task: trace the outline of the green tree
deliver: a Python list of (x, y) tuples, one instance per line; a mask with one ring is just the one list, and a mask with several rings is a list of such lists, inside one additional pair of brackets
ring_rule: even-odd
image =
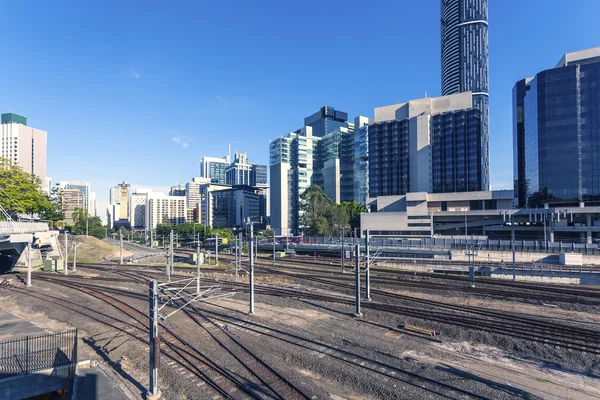
[[(337, 206), (343, 208), (344, 208), (349, 220), (350, 230), (356, 229), (360, 230), (360, 214), (366, 211), (366, 207), (362, 204), (357, 203), (355, 200), (351, 202), (343, 202)], [(345, 236), (349, 236), (351, 232), (347, 231)]]
[(57, 184), (51, 189), (51, 193), (49, 197), (52, 207), (42, 211), (40, 214), (41, 219), (49, 222), (52, 227), (56, 227), (56, 222), (65, 220), (65, 216), (62, 210), (62, 205), (60, 199), (58, 195), (59, 185)]
[(98, 217), (90, 217), (85, 209), (81, 208), (78, 208), (74, 210), (72, 217), (73, 217), (74, 224), (71, 231), (75, 234), (86, 234), (86, 231), (90, 237), (91, 236), (101, 239), (106, 238), (106, 227), (102, 225), (102, 220)]
[(341, 207), (335, 204), (323, 191), (318, 185), (311, 185), (301, 196), (300, 210), (302, 211), (302, 215), (301, 222), (303, 234), (311, 236), (336, 236), (340, 234), (342, 227), (348, 227), (349, 218), (345, 207)]
[[(54, 209), (53, 205), (48, 195), (43, 192), (41, 188), (41, 180), (37, 176), (27, 173), (19, 166), (8, 159), (0, 158), (0, 206), (6, 210), (9, 215), (14, 218), (20, 214), (42, 214)], [(0, 218), (4, 218), (1, 214)]]

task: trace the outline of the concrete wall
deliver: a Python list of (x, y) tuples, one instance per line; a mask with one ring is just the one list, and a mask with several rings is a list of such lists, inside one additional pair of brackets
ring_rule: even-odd
[(271, 201), (270, 205), (271, 221), (271, 225), (274, 230), (276, 235), (284, 235), (288, 233), (290, 228), (288, 221), (290, 212), (289, 207), (289, 192), (291, 183), (289, 179), (290, 173), (290, 164), (286, 163), (281, 163), (270, 166)]
[(431, 157), (430, 130), (430, 115), (420, 115), (410, 119), (409, 124), (409, 140), (410, 162), (410, 192), (432, 192)]
[(69, 387), (69, 367), (61, 367), (42, 371), (33, 374), (18, 376), (0, 380), (0, 399), (22, 399), (40, 395)]
[(335, 159), (326, 161), (323, 168), (324, 191), (327, 196), (335, 203), (340, 204), (340, 164), (339, 159)]

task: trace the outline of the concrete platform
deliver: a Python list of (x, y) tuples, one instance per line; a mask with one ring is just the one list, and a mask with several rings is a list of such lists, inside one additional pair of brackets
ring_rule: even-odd
[[(74, 384), (75, 400), (134, 400), (135, 396), (130, 392), (117, 375), (109, 368), (101, 364), (90, 366), (89, 361), (78, 364), (76, 380)], [(32, 374), (16, 376), (0, 380), (0, 400), (16, 400), (41, 394), (40, 388), (46, 388), (50, 390), (57, 390), (65, 386), (68, 376), (68, 368), (63, 367), (41, 371)], [(47, 332), (31, 323), (5, 311), (0, 311), (0, 341), (32, 335), (43, 334)]]
[(5, 311), (0, 311), (0, 340), (6, 340), (25, 336), (45, 333), (45, 331), (31, 323)]
[(116, 374), (103, 364), (97, 364), (97, 365), (85, 368), (78, 367), (76, 380), (74, 389), (75, 393), (73, 400), (135, 400), (136, 397), (129, 391), (119, 379)]

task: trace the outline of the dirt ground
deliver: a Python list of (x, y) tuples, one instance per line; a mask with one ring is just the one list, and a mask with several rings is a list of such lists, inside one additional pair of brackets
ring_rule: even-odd
[[(395, 326), (405, 318), (401, 315), (365, 310), (364, 318), (354, 318), (351, 307), (339, 304), (309, 301), (257, 294), (254, 315), (248, 315), (248, 294), (238, 290), (234, 297), (200, 302), (197, 306), (207, 316), (218, 319), (233, 336), (314, 399), (435, 399), (444, 397), (443, 385), (448, 384), (490, 399), (540, 398), (545, 399), (600, 399), (600, 377), (571, 370), (543, 359), (533, 359), (478, 341), (456, 340), (442, 332), (441, 342), (435, 342), (398, 331)], [(120, 332), (103, 323), (113, 317), (141, 327), (142, 321), (133, 319), (93, 297), (52, 282), (34, 281), (34, 287), (27, 292), (19, 283), (13, 283), (15, 290), (7, 288), (0, 289), (0, 308), (22, 318), (47, 331), (54, 331), (75, 327), (79, 328), (80, 343), (79, 358), (103, 361), (113, 368), (134, 394), (141, 398), (148, 384), (148, 348), (127, 333), (139, 334), (135, 329), (122, 323), (115, 323), (123, 328)], [(597, 313), (551, 309), (542, 306), (492, 299), (469, 297), (459, 293), (455, 298), (416, 291), (397, 291), (403, 294), (452, 303), (544, 316), (564, 322), (574, 321), (598, 330), (600, 317)], [(183, 313), (177, 313), (165, 322), (204, 354), (245, 379), (251, 380), (252, 376), (231, 355), (227, 354), (195, 323)], [(161, 389), (165, 399), (212, 399), (216, 395), (200, 380), (165, 357), (161, 359), (160, 375)], [(279, 285), (314, 292), (326, 292), (321, 288), (315, 288), (287, 279), (261, 277), (257, 284)], [(131, 283), (109, 283), (97, 280), (94, 285), (118, 288), (144, 296), (148, 286)], [(147, 313), (147, 303), (141, 298), (116, 296), (134, 307)], [(102, 277), (112, 276), (107, 273), (81, 269), (76, 274)], [(211, 271), (204, 276), (230, 279), (216, 271)]]

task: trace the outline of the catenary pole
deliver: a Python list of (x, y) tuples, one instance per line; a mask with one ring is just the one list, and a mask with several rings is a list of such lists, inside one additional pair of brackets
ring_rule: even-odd
[(360, 266), (359, 262), (360, 256), (360, 244), (356, 242), (355, 249), (356, 254), (355, 257), (355, 284), (356, 288), (355, 299), (355, 305), (356, 307), (355, 312), (355, 316), (359, 317), (362, 316), (361, 310), (360, 287)]
[(122, 233), (123, 232), (119, 231), (120, 237), (120, 265), (123, 265), (123, 238)]
[(254, 240), (253, 235), (253, 226), (254, 225), (250, 224), (249, 252), (249, 314), (254, 314), (254, 263), (253, 254), (254, 250), (253, 245)]
[(159, 393), (158, 386), (158, 370), (160, 350), (160, 338), (158, 332), (158, 284), (157, 280), (152, 280), (149, 284), (149, 312), (150, 324), (149, 337), (150, 341), (149, 352), (149, 378), (150, 384), (148, 396), (149, 398), (158, 397)]
[(73, 242), (73, 253), (74, 257), (73, 264), (73, 271), (76, 272), (76, 264), (77, 250), (77, 246), (75, 242)]
[(197, 242), (196, 255), (197, 261), (196, 259), (197, 269), (197, 276), (196, 289), (196, 293), (199, 294), (200, 292), (200, 250), (199, 233), (198, 235)]
[(341, 234), (342, 232), (341, 239), (341, 272), (344, 273), (345, 271), (345, 260), (344, 237), (344, 228), (342, 225)]
[(218, 265), (218, 234), (215, 234), (215, 265)]
[(66, 229), (65, 232), (65, 237), (64, 246), (65, 250), (64, 269), (64, 275), (68, 275), (68, 237)]
[(365, 262), (365, 280), (366, 300), (369, 301), (371, 300), (370, 289), (370, 251), (369, 240), (370, 238), (369, 231), (367, 228), (365, 236), (365, 255), (366, 253)]
[(30, 252), (31, 248), (31, 244), (32, 243), (28, 242), (27, 247), (27, 278), (26, 285), (27, 287), (31, 287), (32, 286), (31, 281), (31, 256)]

